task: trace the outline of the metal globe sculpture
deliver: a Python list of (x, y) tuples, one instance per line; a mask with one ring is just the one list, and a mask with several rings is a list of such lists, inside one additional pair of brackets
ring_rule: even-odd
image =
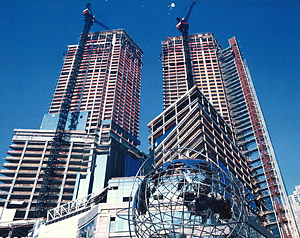
[(176, 159), (165, 163), (151, 171), (141, 182), (136, 192), (132, 206), (131, 224), (133, 224), (136, 236), (140, 238), (159, 237), (183, 238), (202, 237), (245, 237), (246, 231), (246, 214), (244, 209), (242, 196), (235, 182), (223, 171), (216, 164), (204, 160), (186, 159)]

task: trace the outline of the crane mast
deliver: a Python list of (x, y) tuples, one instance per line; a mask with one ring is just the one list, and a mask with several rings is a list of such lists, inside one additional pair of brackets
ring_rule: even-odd
[(193, 70), (192, 66), (192, 62), (190, 54), (189, 39), (189, 35), (188, 31), (189, 29), (188, 20), (192, 10), (196, 2), (196, 0), (193, 0), (193, 1), (185, 18), (179, 19), (181, 18), (177, 18), (178, 22), (178, 23), (176, 26), (178, 30), (182, 33), (183, 44), (185, 60), (186, 70), (187, 81), (188, 85), (188, 89), (191, 89), (195, 84)]
[[(51, 142), (51, 148), (46, 167), (44, 171), (43, 178), (35, 210), (33, 217), (38, 218), (44, 216), (45, 211), (44, 206), (49, 186), (49, 182), (54, 172), (55, 165), (58, 157), (61, 146), (64, 141), (64, 132), (68, 116), (70, 109), (71, 101), (73, 94), (80, 67), (82, 61), (84, 50), (90, 29), (90, 28), (94, 21), (94, 16), (89, 8), (90, 4), (87, 4), (87, 8), (83, 11), (84, 17), (84, 22), (85, 22), (83, 31), (80, 37), (79, 43), (75, 57), (74, 61), (74, 65), (72, 69), (71, 75), (67, 84), (66, 92), (60, 109), (59, 118), (55, 134)], [(77, 123), (78, 119), (78, 114), (72, 114), (72, 121)], [(76, 123), (71, 123), (71, 130), (76, 128)]]

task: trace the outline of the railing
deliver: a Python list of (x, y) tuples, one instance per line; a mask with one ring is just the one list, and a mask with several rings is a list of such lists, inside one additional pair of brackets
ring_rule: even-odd
[(52, 209), (47, 212), (47, 218), (46, 222), (49, 223), (63, 218), (68, 217), (77, 213), (82, 212), (88, 209), (93, 205), (91, 204), (96, 204), (102, 201), (106, 196), (109, 187), (105, 187), (99, 194), (90, 194), (86, 196), (62, 205)]
[(52, 222), (55, 220), (60, 219), (62, 218), (78, 212), (85, 209), (90, 205), (93, 200), (93, 199), (95, 196), (94, 194), (90, 194), (85, 197), (75, 200), (52, 209), (47, 212), (47, 219), (46, 221), (47, 223)]

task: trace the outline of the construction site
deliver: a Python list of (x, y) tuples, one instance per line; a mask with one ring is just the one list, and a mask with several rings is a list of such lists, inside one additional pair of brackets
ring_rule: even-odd
[[(212, 33), (189, 34), (189, 18), (196, 4), (195, 0), (187, 7), (186, 16), (177, 19), (177, 28), (181, 35), (168, 38), (161, 42), (162, 83), (163, 89), (163, 111), (148, 123), (149, 134), (148, 139), (150, 145), (147, 154), (139, 149), (142, 65), (143, 51), (123, 29), (112, 30), (97, 19), (89, 3), (83, 11), (84, 25), (78, 44), (68, 46), (47, 114), (43, 118), (40, 129), (15, 129), (11, 144), (0, 172), (0, 234), (6, 237), (175, 237), (181, 238), (204, 237), (270, 237), (295, 238), (300, 237), (266, 124), (248, 67), (235, 37), (230, 38), (228, 48), (223, 49)], [(104, 31), (90, 32), (92, 24), (100, 26)], [(172, 181), (177, 183), (175, 188)]]

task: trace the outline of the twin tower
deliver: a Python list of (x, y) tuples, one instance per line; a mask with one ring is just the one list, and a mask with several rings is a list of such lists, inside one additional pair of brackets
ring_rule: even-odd
[[(150, 151), (148, 155), (139, 150), (139, 128), (142, 56), (143, 52), (124, 30), (112, 30), (88, 35), (73, 94), (70, 103), (70, 111), (64, 133), (64, 137), (54, 164), (54, 171), (51, 175), (42, 211), (49, 211), (94, 194), (112, 194), (119, 189), (118, 196), (123, 197), (119, 202), (127, 202), (131, 199), (126, 191), (120, 190), (120, 177), (129, 182), (149, 155), (162, 151), (175, 148), (187, 148), (200, 152), (213, 161), (226, 172), (231, 173), (243, 185), (249, 217), (254, 217), (276, 237), (298, 237), (297, 231), (287, 198), (283, 182), (250, 74), (235, 38), (230, 39), (228, 48), (222, 49), (212, 33), (189, 35), (189, 43), (195, 86), (188, 90), (185, 61), (182, 37), (169, 37), (162, 44), (163, 90), (164, 111), (148, 124), (151, 134), (148, 138), (150, 143)], [(72, 70), (78, 45), (69, 45), (48, 111), (44, 116), (39, 130), (15, 129), (10, 149), (3, 165), (0, 188), (1, 222), (29, 221), (34, 215), (40, 190), (59, 116)], [(117, 219), (112, 217), (102, 222), (112, 225), (107, 234), (115, 234), (117, 227)], [(161, 153), (152, 160), (155, 167), (165, 162), (168, 157), (165, 153)], [(75, 129), (71, 125), (74, 112), (78, 113)], [(89, 227), (79, 222), (81, 231)], [(105, 202), (109, 205), (112, 200), (107, 198)]]

